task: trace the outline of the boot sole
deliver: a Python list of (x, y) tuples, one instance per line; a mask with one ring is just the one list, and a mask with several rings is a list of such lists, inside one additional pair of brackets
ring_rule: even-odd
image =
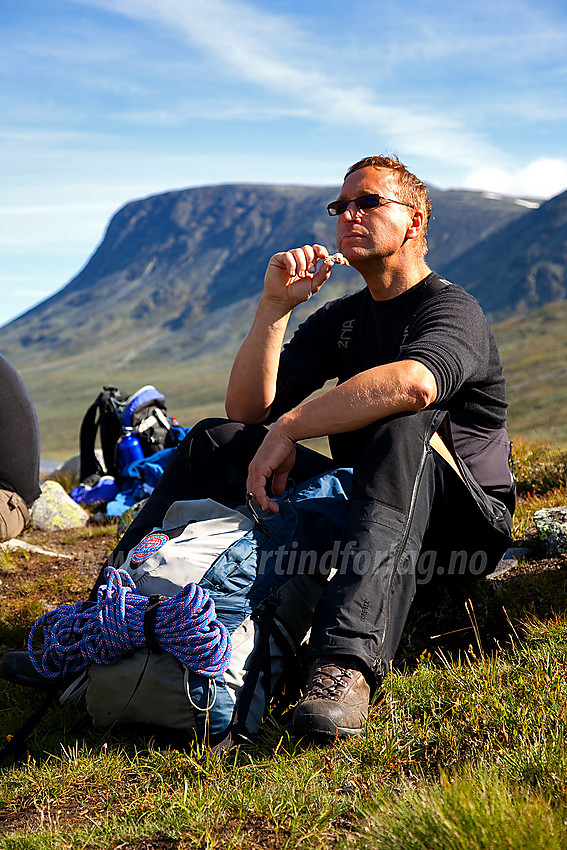
[(360, 735), (364, 730), (364, 726), (354, 728), (338, 726), (328, 718), (320, 715), (302, 715), (300, 719), (294, 723), (294, 731), (298, 734), (309, 737), (314, 737), (327, 740), (333, 740), (351, 737)]
[(0, 677), (6, 681), (20, 686), (44, 690), (48, 690), (65, 687), (72, 681), (72, 677), (64, 680), (50, 679), (39, 675), (38, 673), (36, 677), (30, 676), (12, 671), (0, 662)]

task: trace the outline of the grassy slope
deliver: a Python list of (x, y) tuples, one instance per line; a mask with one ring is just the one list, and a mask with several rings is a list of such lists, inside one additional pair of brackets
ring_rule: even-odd
[(510, 432), (514, 435), (519, 435), (532, 439), (541, 439), (556, 443), (567, 443), (567, 300), (550, 304), (526, 317), (511, 319), (496, 325), (495, 330), (506, 375), (508, 388)]
[[(156, 749), (155, 742), (129, 729), (102, 733), (81, 722), (81, 707), (52, 708), (29, 742), (29, 757), (0, 775), (0, 849), (48, 848), (54, 850), (121, 847), (136, 850), (262, 848), (266, 850), (340, 848), (418, 850), (552, 850), (566, 847), (567, 759), (564, 743), (567, 733), (566, 619), (567, 593), (564, 576), (567, 556), (543, 561), (535, 543), (530, 519), (535, 507), (566, 503), (567, 454), (520, 442), (516, 458), (523, 497), (517, 513), (516, 540), (533, 546), (530, 558), (502, 580), (477, 582), (468, 600), (436, 592), (434, 605), (416, 605), (407, 626), (399, 656), (401, 663), (378, 695), (364, 736), (330, 747), (315, 747), (292, 737), (288, 722), (268, 722), (259, 743), (217, 755)], [(0, 557), (0, 652), (21, 645), (31, 624), (44, 610), (85, 597), (100, 562), (116, 541), (111, 527), (52, 533), (34, 532), (36, 542), (74, 555), (71, 561), (17, 553)], [(37, 693), (0, 682), (0, 741), (7, 739), (37, 706)]]
[[(567, 733), (565, 655), (567, 644), (567, 621), (552, 613), (566, 608), (565, 557), (543, 565), (535, 558), (531, 569), (521, 569), (503, 581), (477, 583), (467, 607), (438, 593), (434, 610), (416, 609), (408, 625), (400, 657), (408, 663), (389, 676), (375, 703), (366, 732), (360, 738), (329, 747), (314, 747), (292, 737), (288, 722), (268, 722), (259, 743), (217, 755), (157, 749), (154, 741), (131, 730), (100, 731), (81, 723), (81, 707), (52, 708), (29, 741), (29, 757), (0, 775), (0, 849), (47, 848), (54, 850), (121, 847), (136, 850), (263, 848), (267, 850), (340, 848), (418, 850), (539, 850), (566, 847), (567, 761), (564, 742)], [(23, 593), (6, 595), (0, 587), (3, 649), (20, 643), (27, 626), (58, 597), (81, 598), (90, 581), (70, 562), (49, 579), (49, 568), (36, 578), (29, 558), (17, 553), (0, 564), (4, 588), (10, 575), (19, 579)], [(0, 682), (0, 741), (10, 735), (37, 705), (37, 693)], [(520, 469), (521, 479), (539, 486), (549, 473), (538, 466), (526, 446)], [(59, 533), (53, 548), (77, 550), (77, 537), (88, 537), (87, 532)], [(113, 545), (113, 534), (101, 528), (97, 543)]]
[(63, 460), (78, 451), (80, 422), (84, 413), (103, 385), (116, 386), (130, 393), (145, 384), (153, 384), (165, 393), (169, 414), (176, 416), (181, 424), (188, 425), (207, 415), (224, 415), (223, 399), (230, 366), (229, 362), (169, 366), (165, 362), (141, 369), (131, 365), (108, 370), (102, 358), (85, 357), (78, 360), (49, 364), (48, 368), (30, 366), (19, 371), (35, 404), (40, 424), (42, 455)]

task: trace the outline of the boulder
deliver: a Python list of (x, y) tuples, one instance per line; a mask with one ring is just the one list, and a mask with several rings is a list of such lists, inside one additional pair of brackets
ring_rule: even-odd
[(89, 518), (89, 513), (71, 499), (62, 486), (57, 481), (47, 480), (41, 484), (41, 495), (33, 504), (30, 512), (33, 526), (42, 530), (57, 530), (81, 527), (85, 526)]
[(486, 580), (499, 580), (508, 577), (514, 570), (517, 567), (518, 561), (529, 556), (531, 550), (524, 547), (517, 547), (513, 548), (509, 548), (504, 554), (492, 573), (486, 575)]
[[(74, 484), (79, 484), (80, 468), (80, 454), (75, 454), (64, 462), (58, 465), (53, 471), (50, 477), (56, 480), (63, 479), (68, 479)], [(102, 450), (98, 448), (95, 451), (95, 456), (104, 469), (104, 462)]]
[(567, 506), (540, 509), (534, 513), (534, 521), (541, 541), (546, 554), (552, 556), (567, 553)]

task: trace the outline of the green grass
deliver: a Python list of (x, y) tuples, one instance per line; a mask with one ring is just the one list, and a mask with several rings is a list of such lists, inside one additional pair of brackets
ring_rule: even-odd
[(528, 441), (516, 438), (513, 442), (513, 458), (518, 492), (520, 496), (542, 494), (547, 493), (551, 490), (567, 487), (567, 450), (551, 446), (549, 443)]
[(514, 435), (522, 435), (530, 440), (541, 440), (558, 444), (567, 442), (567, 420), (565, 416), (567, 401), (567, 300), (550, 304), (523, 317), (510, 319), (497, 324), (494, 329), (504, 367), (508, 391), (510, 432)]
[[(78, 709), (54, 709), (32, 741), (29, 761), (4, 773), (0, 782), (0, 812), (6, 826), (0, 847), (109, 847), (130, 844), (167, 837), (184, 847), (331, 847), (335, 846), (411, 848), (530, 848), (567, 846), (564, 820), (567, 780), (566, 728), (567, 680), (565, 673), (567, 623), (561, 617), (544, 624), (531, 622), (509, 648), (491, 656), (467, 655), (450, 662), (442, 657), (422, 659), (414, 670), (390, 675), (363, 737), (324, 749), (292, 740), (287, 729), (270, 723), (259, 744), (223, 754), (159, 752), (136, 736), (125, 738), (115, 734), (101, 738), (91, 729), (74, 730)], [(5, 687), (0, 716), (4, 730), (17, 721), (16, 703), (30, 711), (33, 698)]]
[(562, 810), (549, 799), (534, 792), (529, 788), (501, 778), (497, 772), (484, 769), (467, 771), (465, 775), (452, 778), (443, 775), (439, 784), (425, 784), (417, 788), (409, 785), (397, 799), (388, 798), (377, 808), (363, 834), (366, 840), (366, 846), (392, 850), (446, 850), (453, 848), (460, 850), (508, 850), (513, 847), (528, 850), (560, 850), (566, 846), (567, 831)]
[[(132, 848), (333, 848), (421, 850), (535, 850), (567, 847), (566, 805), (567, 801), (567, 607), (566, 556), (539, 570), (535, 547), (534, 568), (500, 581), (477, 583), (468, 599), (436, 594), (435, 606), (416, 606), (409, 620), (396, 667), (376, 697), (367, 728), (361, 737), (322, 748), (294, 738), (288, 723), (269, 719), (258, 741), (225, 753), (159, 748), (157, 740), (141, 730), (116, 729), (104, 734), (85, 721), (82, 706), (53, 707), (30, 738), (27, 757), (0, 774), (0, 848)], [(535, 506), (552, 503), (566, 494), (552, 474), (565, 452), (527, 443), (517, 454), (518, 477), (530, 483), (520, 501), (517, 537), (530, 539), (529, 520)], [(37, 693), (3, 683), (0, 687), (0, 740), (6, 740), (38, 703)], [(4, 611), (4, 625), (14, 636), (31, 624), (51, 585), (49, 577), (22, 582), (21, 607)]]

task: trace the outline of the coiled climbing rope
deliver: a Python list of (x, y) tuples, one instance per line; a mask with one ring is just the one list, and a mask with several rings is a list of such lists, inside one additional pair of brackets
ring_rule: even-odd
[[(86, 608), (85, 603), (67, 604), (45, 614), (33, 625), (28, 638), (28, 652), (35, 669), (43, 676), (50, 678), (66, 677), (80, 672), (91, 664), (111, 665), (132, 651), (147, 646), (144, 621), (149, 599), (136, 593), (136, 586), (128, 573), (108, 567), (105, 572), (106, 584), (98, 588), (96, 603)], [(231, 641), (226, 627), (217, 620), (214, 603), (206, 590), (190, 582), (175, 596), (158, 602), (154, 628), (154, 638), (159, 647), (173, 656), (192, 671), (211, 678), (224, 672), (228, 667), (231, 651)], [(40, 657), (33, 652), (34, 638), (39, 629), (43, 630), (45, 650)]]

